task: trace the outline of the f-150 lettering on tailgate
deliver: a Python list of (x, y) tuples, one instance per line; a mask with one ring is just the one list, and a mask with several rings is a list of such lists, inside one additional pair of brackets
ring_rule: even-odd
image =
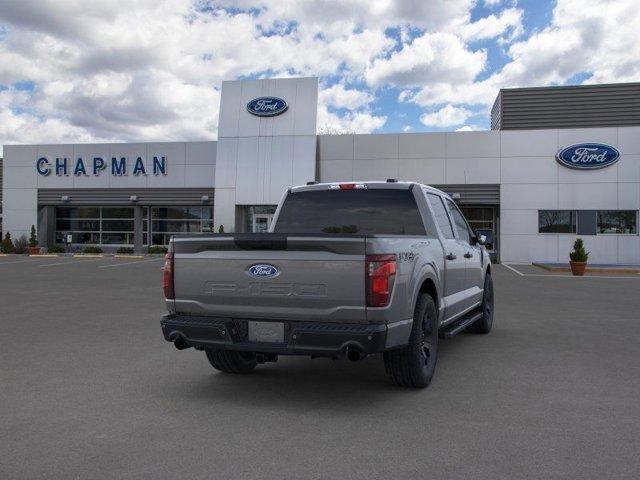
[(327, 289), (325, 285), (321, 284), (304, 284), (282, 283), (251, 283), (246, 286), (239, 286), (233, 282), (205, 282), (204, 287), (204, 294), (213, 296), (224, 295), (249, 296), (265, 296), (284, 297), (288, 296), (305, 297), (314, 297), (318, 298), (327, 296)]

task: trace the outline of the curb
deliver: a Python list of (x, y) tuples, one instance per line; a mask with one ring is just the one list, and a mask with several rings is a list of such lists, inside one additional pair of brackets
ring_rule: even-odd
[(115, 253), (114, 258), (122, 258), (137, 259), (141, 259), (146, 257), (144, 255), (128, 254), (116, 254)]
[(54, 258), (60, 256), (57, 254), (30, 254), (29, 257), (44, 258)]
[(76, 258), (102, 258), (105, 256), (102, 254), (73, 254), (73, 257)]
[[(640, 268), (617, 268), (595, 267), (589, 267), (588, 264), (585, 273), (613, 274), (640, 274)], [(570, 267), (561, 267), (551, 266), (539, 263), (534, 262), (532, 265), (543, 269), (550, 272), (555, 272), (560, 273), (571, 272)]]

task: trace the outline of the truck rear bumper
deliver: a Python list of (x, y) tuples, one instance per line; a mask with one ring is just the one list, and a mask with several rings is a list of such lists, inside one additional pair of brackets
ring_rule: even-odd
[(176, 346), (220, 349), (289, 355), (338, 356), (344, 355), (347, 349), (356, 349), (363, 355), (378, 353), (407, 344), (412, 325), (412, 319), (405, 320), (388, 325), (368, 324), (348, 324), (284, 321), (284, 341), (280, 343), (257, 342), (248, 340), (248, 321), (229, 318), (167, 314), (162, 317), (161, 324), (164, 337), (167, 341), (174, 342), (178, 340)]

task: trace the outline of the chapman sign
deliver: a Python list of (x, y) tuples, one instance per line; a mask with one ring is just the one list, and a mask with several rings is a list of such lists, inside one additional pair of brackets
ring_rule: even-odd
[(257, 116), (266, 117), (276, 116), (282, 114), (287, 110), (288, 106), (285, 100), (277, 97), (260, 97), (250, 101), (247, 105), (247, 111), (252, 114)]
[(569, 168), (590, 170), (603, 168), (611, 165), (615, 163), (619, 160), (620, 154), (616, 148), (605, 144), (595, 143), (584, 143), (570, 146), (564, 148), (557, 153), (556, 158), (559, 163)]
[(103, 172), (107, 172), (114, 176), (124, 176), (131, 173), (135, 176), (152, 174), (155, 175), (167, 175), (167, 164), (165, 155), (158, 157), (154, 156), (150, 165), (145, 163), (142, 157), (138, 157), (134, 160), (126, 157), (112, 157), (109, 162), (101, 157), (96, 157), (84, 159), (80, 156), (74, 161), (65, 157), (52, 159), (41, 157), (36, 161), (36, 168), (38, 173), (42, 176), (48, 176), (55, 171), (55, 176), (67, 176), (72, 174), (75, 176), (98, 176)]

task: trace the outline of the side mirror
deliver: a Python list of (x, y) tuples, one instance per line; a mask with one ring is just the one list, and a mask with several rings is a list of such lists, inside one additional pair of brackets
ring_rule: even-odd
[(476, 243), (484, 246), (486, 243), (487, 238), (484, 234), (476, 233)]

